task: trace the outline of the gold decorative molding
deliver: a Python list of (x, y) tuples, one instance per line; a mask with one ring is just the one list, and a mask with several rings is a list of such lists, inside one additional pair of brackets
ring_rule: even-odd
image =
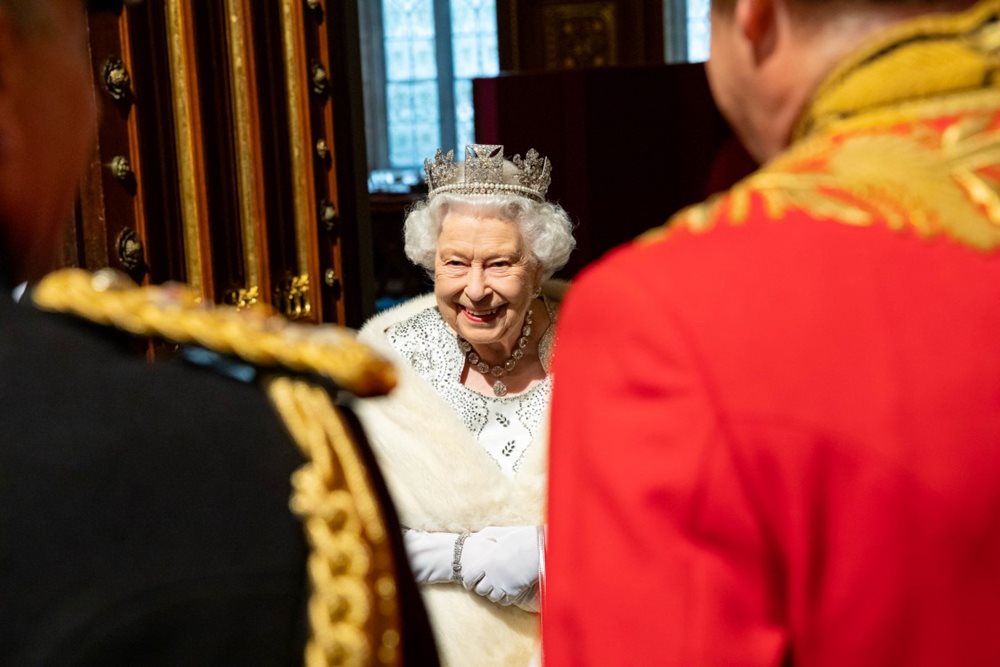
[(544, 7), (543, 12), (545, 63), (546, 69), (566, 69), (613, 65), (618, 62), (617, 45), (617, 20), (615, 4), (610, 1), (578, 4), (558, 4)]
[(165, 10), (168, 38), (168, 49), (173, 97), (182, 221), (187, 274), (187, 282), (209, 300), (213, 298), (212, 274), (206, 258), (211, 256), (207, 225), (200, 224), (205, 217), (207, 195), (204, 183), (204, 157), (200, 141), (201, 125), (197, 96), (197, 84), (193, 40), (194, 36), (190, 3), (185, 0), (165, 0)]
[(139, 336), (161, 338), (171, 343), (199, 345), (223, 354), (232, 355), (260, 367), (282, 367), (291, 371), (324, 374), (343, 389), (361, 397), (385, 395), (396, 385), (396, 371), (392, 365), (346, 330), (338, 327), (317, 327), (290, 323), (283, 318), (248, 315), (228, 307), (205, 307), (200, 296), (187, 286), (137, 286), (123, 273), (109, 269), (92, 273), (78, 269), (66, 269), (47, 275), (33, 290), (33, 302), (42, 309), (71, 314)]
[(232, 289), (226, 294), (226, 303), (236, 307), (239, 311), (255, 305), (260, 302), (260, 290), (258, 286), (254, 286), (247, 288)]
[[(315, 189), (312, 160), (313, 142), (310, 136), (309, 97), (307, 90), (310, 79), (310, 67), (307, 58), (304, 31), (303, 3), (299, 0), (281, 0), (283, 44), (287, 91), (292, 184), (295, 219), (296, 253), (300, 278), (305, 278), (308, 289), (308, 276), (319, 275), (319, 263), (317, 253), (313, 251), (315, 244), (309, 242), (316, 237)], [(307, 315), (311, 312), (311, 306), (303, 291), (304, 306), (301, 310)]]
[(313, 312), (309, 297), (310, 282), (308, 274), (295, 276), (289, 276), (275, 287), (274, 306), (287, 317), (291, 320), (296, 320), (308, 317)]
[(257, 90), (253, 49), (252, 16), (249, 0), (226, 0), (227, 20), (226, 24), (229, 49), (230, 78), (234, 117), (234, 136), (236, 143), (236, 166), (243, 247), (244, 269), (247, 283), (251, 285), (268, 284), (267, 263), (264, 259), (266, 251), (266, 227), (264, 193), (264, 178), (259, 147), (261, 143), (260, 121), (256, 106)]

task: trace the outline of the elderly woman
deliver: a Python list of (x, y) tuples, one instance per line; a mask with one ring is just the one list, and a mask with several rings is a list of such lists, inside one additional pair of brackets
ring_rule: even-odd
[(502, 146), (467, 146), (465, 164), (455, 164), (452, 151), (425, 162), (429, 191), (427, 199), (413, 208), (405, 222), (406, 253), (434, 277), (434, 293), (410, 301), (367, 322), (359, 337), (398, 361), (401, 376), (398, 388), (389, 398), (363, 401), (358, 409), (400, 513), (412, 568), (421, 586), (445, 665), (526, 666), (537, 648), (540, 551), (539, 526), (542, 520), (545, 473), (545, 420), (552, 383), (549, 368), (560, 288), (548, 278), (565, 264), (575, 244), (569, 218), (559, 206), (545, 201), (552, 167), (534, 151), (506, 162)]

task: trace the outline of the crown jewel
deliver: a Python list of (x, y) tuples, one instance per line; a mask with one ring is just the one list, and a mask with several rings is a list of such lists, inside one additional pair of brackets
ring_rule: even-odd
[(470, 195), (483, 194), (514, 194), (543, 202), (551, 180), (551, 164), (548, 159), (540, 156), (536, 150), (530, 149), (522, 160), (521, 155), (515, 155), (512, 160), (517, 172), (513, 177), (513, 182), (504, 182), (504, 154), (502, 145), (473, 144), (466, 146), (464, 178), (460, 174), (459, 166), (455, 163), (453, 149), (445, 153), (438, 149), (433, 160), (425, 160), (424, 167), (429, 190), (429, 198), (444, 192)]

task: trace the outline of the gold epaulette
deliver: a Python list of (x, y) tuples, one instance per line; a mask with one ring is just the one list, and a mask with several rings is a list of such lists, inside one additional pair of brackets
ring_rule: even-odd
[(986, 0), (961, 13), (928, 13), (878, 32), (840, 63), (821, 84), (797, 123), (790, 148), (722, 195), (678, 213), (667, 226), (644, 235), (640, 242), (657, 242), (672, 236), (675, 230), (707, 233), (723, 224), (739, 225), (749, 221), (780, 221), (793, 217), (829, 221), (860, 228), (880, 226), (926, 239), (943, 236), (984, 253), (1000, 251), (1000, 0)]
[(665, 240), (681, 229), (697, 234), (708, 232), (722, 225), (740, 225), (750, 221), (782, 221), (792, 214), (814, 220), (830, 221), (857, 228), (881, 226), (927, 239), (944, 236), (972, 249), (995, 253), (1000, 247), (1000, 94), (991, 91), (980, 100), (981, 109), (972, 105), (933, 125), (924, 119), (937, 119), (940, 109), (933, 103), (911, 106), (909, 118), (895, 118), (890, 130), (876, 123), (863, 129), (856, 126), (865, 116), (853, 119), (851, 127), (837, 126), (841, 132), (819, 132), (801, 141), (760, 170), (741, 181), (725, 193), (679, 212), (666, 226), (645, 233), (638, 241), (646, 244)]
[(137, 286), (120, 273), (108, 270), (92, 273), (77, 269), (65, 269), (46, 276), (33, 291), (33, 302), (42, 309), (74, 315), (99, 324), (111, 326), (138, 336), (156, 337), (180, 344), (195, 344), (220, 353), (234, 356), (259, 367), (279, 367), (298, 372), (314, 372), (327, 376), (342, 388), (360, 396), (383, 395), (394, 387), (396, 375), (392, 365), (345, 331), (332, 327), (323, 327), (321, 332), (314, 327), (292, 324), (279, 317), (228, 307), (205, 307), (190, 288), (179, 285), (157, 286)]
[(819, 86), (811, 103), (796, 123), (793, 135), (797, 140), (832, 123), (839, 123), (873, 111), (893, 113), (904, 104), (935, 99), (944, 93), (952, 96), (981, 91), (985, 88), (996, 88), (1000, 72), (1000, 0), (984, 0), (961, 12), (927, 13), (877, 32), (863, 42), (861, 46), (838, 64)]
[[(291, 509), (301, 520), (310, 549), (306, 570), (312, 587), (307, 609), (310, 631), (303, 662), (308, 667), (385, 665), (394, 666), (401, 664), (401, 618), (395, 574), (395, 558), (385, 516), (362, 451), (365, 443), (357, 441), (342, 412), (326, 390), (305, 378), (278, 373), (265, 376), (262, 387), (306, 461), (292, 476)], [(33, 290), (33, 301), (42, 309), (74, 315), (141, 336), (152, 336), (183, 344), (194, 344), (262, 366), (321, 373), (358, 396), (386, 394), (396, 382), (393, 367), (347, 333), (326, 326), (318, 336), (305, 326), (231, 307), (205, 308), (191, 289), (182, 286), (138, 287), (118, 272), (68, 269), (47, 276)]]
[(857, 228), (883, 227), (927, 239), (943, 236), (977, 251), (994, 252), (1000, 249), (1000, 181), (994, 176), (1000, 163), (1000, 127), (992, 109), (987, 113), (970, 112), (953, 117), (943, 132), (917, 122), (896, 124), (891, 131), (863, 131), (832, 135), (820, 134), (801, 142), (766, 167), (737, 184), (728, 192), (678, 213), (667, 227), (643, 235), (642, 242), (657, 242), (682, 229), (696, 234), (710, 231), (721, 224), (740, 225), (750, 221), (782, 221), (792, 214), (809, 219), (829, 221)]

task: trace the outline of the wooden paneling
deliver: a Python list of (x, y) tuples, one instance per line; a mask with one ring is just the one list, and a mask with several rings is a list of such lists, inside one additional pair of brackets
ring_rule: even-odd
[(143, 249), (146, 231), (142, 193), (137, 184), (142, 171), (138, 166), (138, 129), (135, 116), (132, 112), (134, 101), (131, 85), (131, 40), (120, 19), (112, 13), (96, 14), (91, 23), (90, 42), (96, 92), (101, 102), (102, 113), (94, 155), (86, 171), (81, 191), (80, 213), (75, 231), (78, 263), (88, 267), (109, 265), (127, 272), (135, 279), (140, 279), (149, 271)]
[(262, 289), (269, 301), (274, 299), (277, 286), (290, 280), (296, 274), (298, 265), (295, 220), (296, 212), (293, 186), (294, 179), (290, 169), (292, 162), (292, 148), (289, 141), (289, 105), (287, 100), (286, 69), (284, 57), (282, 10), (279, 2), (268, 2), (259, 8), (253, 23), (254, 49), (257, 54), (258, 94), (258, 110), (261, 126), (261, 146), (262, 164), (267, 191), (264, 203), (264, 214), (269, 221), (264, 238), (267, 250), (266, 258), (272, 281)]
[[(211, 220), (209, 215), (204, 142), (196, 60), (193, 7), (191, 3), (180, 0), (164, 0), (167, 35), (167, 54), (170, 66), (171, 96), (174, 114), (175, 144), (174, 149), (178, 158), (178, 174), (187, 281), (191, 286), (200, 291), (206, 299), (215, 300), (214, 275), (211, 264)], [(161, 150), (169, 150), (170, 146), (162, 146)], [(213, 193), (218, 198), (222, 193)]]
[[(355, 2), (337, 2), (332, 13), (321, 0), (167, 0), (130, 5), (116, 14), (93, 14), (90, 23), (90, 44), (96, 87), (104, 109), (94, 158), (84, 179), (77, 216), (63, 260), (95, 269), (105, 266), (128, 269), (134, 278), (156, 281), (184, 280), (200, 291), (204, 299), (241, 305), (268, 303), (294, 319), (357, 324), (371, 309), (371, 270), (367, 207), (355, 172), (363, 172), (363, 121), (355, 102), (345, 97), (360, 89)], [(127, 93), (113, 93), (104, 82), (111, 63), (120, 60)]]
[(131, 93), (130, 110), (136, 128), (137, 160), (142, 172), (137, 185), (142, 197), (143, 235), (150, 282), (161, 283), (170, 280), (187, 281), (183, 219), (180, 192), (179, 157), (175, 147), (174, 107), (168, 44), (169, 35), (161, 2), (132, 5), (123, 20), (127, 23), (125, 33), (138, 38), (142, 48), (129, 49), (129, 65)]
[(325, 193), (334, 205), (337, 215), (332, 224), (322, 224), (320, 230), (322, 286), (325, 302), (343, 310), (343, 321), (359, 325), (373, 314), (374, 296), (373, 242), (367, 184), (368, 172), (360, 57), (359, 15), (357, 2), (328, 2), (321, 21), (315, 26), (314, 38), (324, 46), (320, 58), (328, 67), (330, 103), (324, 107), (323, 138), (328, 142), (328, 154), (321, 159), (327, 170), (319, 175), (328, 189)]

